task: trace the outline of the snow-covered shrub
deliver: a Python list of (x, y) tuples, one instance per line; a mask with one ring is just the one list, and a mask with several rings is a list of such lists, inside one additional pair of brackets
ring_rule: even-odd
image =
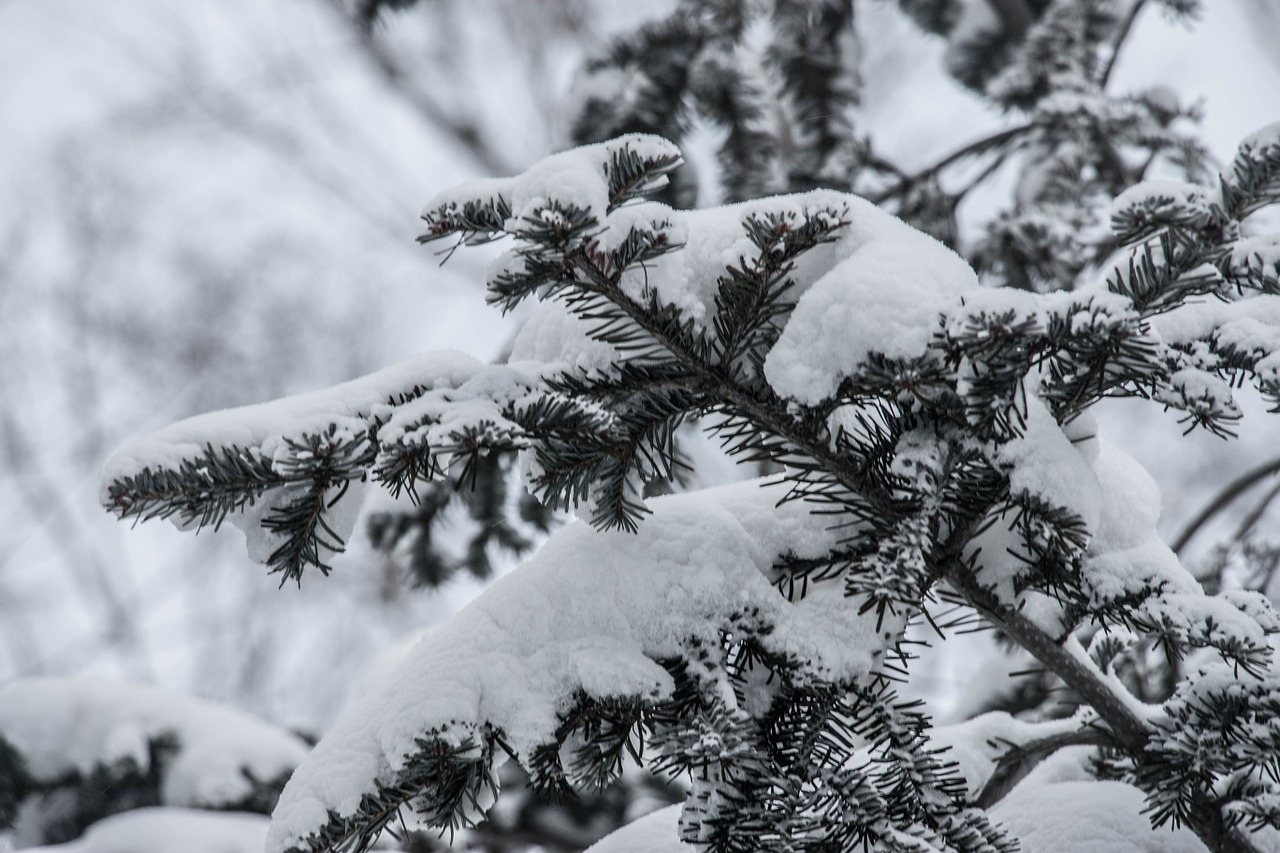
[(103, 817), (148, 806), (174, 806), (179, 817), (184, 809), (207, 809), (270, 814), (288, 777), (310, 749), (304, 740), (231, 708), (150, 687), (88, 677), (20, 679), (0, 688), (0, 826), (13, 825), (20, 845), (73, 840)]
[[(1272, 652), (1280, 619), (1262, 594), (1232, 588), (1209, 596), (1155, 534), (1160, 495), (1140, 466), (1098, 434), (1089, 408), (1106, 396), (1137, 396), (1176, 410), (1192, 425), (1225, 432), (1237, 415), (1231, 388), (1247, 381), (1280, 403), (1280, 296), (1260, 250), (1241, 263), (1240, 221), (1280, 197), (1280, 124), (1251, 137), (1216, 186), (1144, 184), (1121, 196), (1112, 213), (1122, 261), (1090, 286), (1052, 293), (985, 287), (958, 254), (859, 197), (826, 189), (689, 212), (648, 200), (682, 159), (674, 144), (637, 134), (551, 156), (518, 177), (470, 182), (427, 203), (423, 241), (513, 241), (488, 274), (488, 300), (506, 310), (531, 297), (541, 301), (503, 366), (438, 352), (326, 391), (184, 421), (126, 448), (109, 463), (102, 501), (121, 518), (169, 517), (183, 526), (241, 526), (254, 556), (290, 580), (326, 563), (351, 531), (361, 491), (375, 485), (403, 494), (497, 456), (517, 456), (528, 487), (545, 504), (575, 510), (579, 518), (464, 611), (435, 629), (346, 713), (293, 774), (273, 815), (269, 850), (358, 850), (404, 818), (447, 829), (477, 820), (498, 796), (497, 767), (515, 759), (543, 794), (610, 783), (631, 759), (689, 780), (677, 835), (702, 850), (1015, 850), (997, 818), (1006, 793), (1040, 803), (1100, 803), (1095, 795), (1052, 797), (1014, 786), (1046, 757), (1073, 746), (1092, 750), (1060, 784), (1107, 784), (1159, 824), (1183, 825), (1212, 850), (1257, 850), (1280, 825), (1280, 673)], [(1077, 709), (1064, 719), (1018, 722), (998, 713), (935, 734), (921, 708), (897, 700), (892, 684), (909, 662), (904, 629), (956, 604), (970, 610), (1063, 682)], [(728, 486), (648, 499), (645, 485), (678, 474), (680, 425), (698, 422), (737, 460), (770, 462), (778, 473)], [(1120, 676), (1125, 661), (1153, 647), (1181, 665), (1167, 702), (1145, 703)]]

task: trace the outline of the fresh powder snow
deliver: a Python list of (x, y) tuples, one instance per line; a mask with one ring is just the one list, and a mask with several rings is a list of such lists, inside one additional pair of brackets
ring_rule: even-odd
[[(877, 625), (874, 612), (861, 618), (837, 581), (830, 596), (816, 591), (796, 602), (787, 601), (765, 576), (782, 553), (816, 557), (834, 545), (840, 533), (798, 501), (776, 506), (782, 491), (754, 481), (651, 501), (653, 512), (636, 534), (597, 531), (581, 520), (555, 534), (535, 556), (451, 620), (429, 630), (404, 659), (395, 678), (382, 681), (345, 713), (289, 781), (273, 816), (269, 850), (284, 850), (326, 822), (330, 811), (350, 816), (375, 782), (390, 782), (424, 732), (443, 731), (442, 737), (461, 740), (487, 725), (497, 727), (516, 753), (526, 757), (534, 747), (553, 741), (559, 718), (579, 690), (595, 698), (634, 696), (656, 701), (670, 694), (673, 681), (656, 660), (677, 655), (692, 638), (717, 647), (720, 633), (737, 616), (754, 611), (775, 630), (759, 639), (766, 648), (804, 660), (811, 675), (828, 679), (857, 678), (873, 669), (900, 625)], [(730, 708), (737, 702), (726, 680), (720, 693)]]

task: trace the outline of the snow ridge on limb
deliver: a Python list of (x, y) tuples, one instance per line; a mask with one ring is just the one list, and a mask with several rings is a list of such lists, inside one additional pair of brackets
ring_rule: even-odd
[[(610, 777), (627, 753), (649, 747), (673, 762), (690, 760), (710, 769), (735, 762), (734, 739), (761, 739), (759, 718), (782, 703), (781, 693), (862, 679), (875, 667), (895, 631), (848, 607), (840, 591), (790, 602), (769, 581), (772, 565), (783, 552), (814, 558), (832, 547), (838, 535), (799, 503), (776, 508), (777, 491), (753, 482), (653, 501), (653, 513), (635, 534), (596, 531), (581, 520), (554, 535), (540, 552), (452, 620), (429, 631), (390, 678), (345, 714), (291, 779), (274, 816), (270, 849), (336, 849), (409, 803), (425, 823), (447, 827), (477, 816), (495, 792), (494, 763), (512, 755), (529, 769), (536, 786), (548, 791)], [(677, 692), (691, 692), (701, 705), (699, 757), (682, 759), (684, 731), (672, 702)], [(749, 644), (762, 671), (734, 678), (714, 661), (724, 636)], [(612, 727), (613, 755), (602, 755), (583, 738)], [(770, 682), (764, 675), (776, 668), (787, 674)]]
[(306, 566), (328, 573), (330, 556), (341, 551), (353, 528), (363, 485), (370, 478), (397, 494), (413, 494), (418, 480), (438, 478), (454, 463), (465, 469), (487, 451), (526, 448), (530, 430), (545, 434), (568, 428), (578, 432), (608, 429), (608, 415), (544, 389), (539, 370), (485, 365), (458, 352), (427, 353), (403, 364), (334, 387), (268, 403), (199, 416), (176, 423), (117, 452), (106, 465), (101, 502), (121, 519), (170, 518), (183, 527), (218, 527), (228, 520), (246, 532), (251, 557), (299, 583)]

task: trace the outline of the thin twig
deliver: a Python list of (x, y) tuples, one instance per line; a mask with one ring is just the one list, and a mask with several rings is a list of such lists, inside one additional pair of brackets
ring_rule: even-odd
[(910, 189), (914, 186), (932, 177), (956, 162), (968, 156), (976, 155), (1014, 139), (1036, 126), (1032, 122), (1003, 130), (969, 144), (955, 151), (928, 167), (912, 175), (905, 177), (893, 186), (881, 192), (869, 200), (879, 204)]
[(1140, 11), (1145, 4), (1146, 0), (1134, 0), (1126, 15), (1117, 28), (1112, 40), (1110, 55), (1099, 79), (1099, 89), (1105, 90), (1122, 48)]
[(1062, 748), (1079, 745), (1096, 746), (1110, 745), (1114, 742), (1107, 732), (1099, 728), (1085, 728), (1075, 731), (1059, 733), (1019, 745), (1014, 745), (1000, 756), (992, 773), (975, 798), (974, 805), (986, 809), (997, 803), (1037, 766), (1045, 759)]
[(1180, 555), (1190, 541), (1208, 521), (1232, 503), (1242, 494), (1254, 485), (1270, 475), (1280, 472), (1280, 458), (1275, 458), (1248, 472), (1227, 484), (1209, 504), (1196, 516), (1187, 525), (1171, 546), (1173, 551)]
[(1244, 540), (1261, 519), (1270, 505), (1280, 494), (1280, 482), (1277, 482), (1255, 506), (1241, 523), (1235, 534), (1236, 541)]

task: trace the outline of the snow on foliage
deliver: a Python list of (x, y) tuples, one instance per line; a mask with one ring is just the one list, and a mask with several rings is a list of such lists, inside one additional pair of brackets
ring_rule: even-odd
[[(424, 732), (436, 732), (453, 746), (479, 740), (484, 732), (499, 732), (505, 747), (524, 757), (553, 741), (562, 716), (580, 694), (603, 701), (635, 696), (652, 703), (671, 698), (673, 677), (657, 662), (686, 657), (693, 649), (717, 647), (723, 632), (752, 634), (760, 625), (771, 628), (759, 641), (770, 654), (801, 661), (801, 674), (828, 680), (858, 680), (873, 669), (898, 626), (860, 615), (834, 583), (796, 602), (786, 600), (770, 583), (771, 568), (781, 554), (812, 558), (828, 551), (838, 535), (800, 503), (776, 507), (777, 493), (754, 481), (653, 501), (654, 513), (635, 534), (595, 531), (582, 520), (554, 535), (538, 554), (449, 621), (428, 631), (398, 667), (395, 678), (375, 687), (344, 714), (291, 779), (274, 814), (270, 849), (289, 849), (330, 815), (353, 816), (367, 790), (394, 782)], [(699, 677), (718, 682), (712, 689), (731, 713), (759, 713), (750, 696), (739, 697), (723, 674), (710, 670)]]
[(72, 678), (36, 678), (14, 681), (0, 689), (0, 736), (9, 742), (23, 759), (26, 773), (37, 783), (51, 783), (70, 778), (87, 778), (100, 768), (130, 766), (143, 774), (153, 770), (150, 762), (159, 754), (160, 798), (166, 805), (211, 808), (230, 808), (256, 797), (258, 786), (272, 784), (291, 773), (310, 749), (303, 740), (235, 709), (150, 687), (81, 676)]
[[(1005, 853), (1013, 844), (975, 803), (1019, 773), (985, 738), (997, 723), (1020, 749), (1038, 735), (1099, 741), (1117, 753), (1115, 772), (1142, 789), (1157, 821), (1187, 822), (1202, 837), (1280, 824), (1278, 775), (1241, 770), (1229, 749), (1202, 775), (1189, 770), (1224, 708), (1256, 703), (1272, 726), (1273, 635), (1280, 619), (1262, 595), (1234, 589), (1210, 597), (1155, 535), (1160, 496), (1141, 468), (1098, 437), (1089, 408), (1107, 395), (1144, 396), (1176, 409), (1193, 425), (1224, 433), (1237, 413), (1230, 389), (1247, 379), (1280, 400), (1280, 313), (1231, 267), (1239, 220), (1268, 195), (1269, 143), (1244, 148), (1220, 194), (1179, 184), (1140, 187), (1116, 203), (1111, 221), (1126, 252), (1103, 286), (1046, 294), (985, 288), (953, 252), (856, 196), (821, 190), (688, 213), (640, 198), (662, 187), (680, 152), (656, 136), (629, 136), (557, 155), (516, 177), (463, 184), (427, 204), (423, 241), (513, 239), (514, 246), (489, 270), (488, 299), (507, 310), (532, 297), (546, 302), (517, 342), (514, 364), (487, 368), (444, 355), (294, 401), (188, 423), (128, 451), (110, 468), (103, 498), (120, 515), (214, 523), (266, 501), (265, 530), (285, 538), (268, 560), (291, 578), (341, 545), (342, 531), (325, 519), (335, 492), (368, 478), (398, 494), (494, 454), (521, 454), (528, 488), (543, 501), (584, 515), (459, 616), (427, 633), (391, 678), (380, 679), (299, 767), (278, 804), (269, 850), (358, 848), (409, 807), (429, 826), (454, 827), (477, 819), (497, 795), (496, 764), (513, 756), (545, 793), (612, 781), (627, 753), (692, 778), (677, 832), (705, 849), (750, 850), (785, 844), (808, 850), (867, 845)], [(896, 700), (888, 684), (902, 627), (941, 598), (957, 599), (1030, 653), (1082, 699), (1082, 714), (1042, 730), (989, 717), (951, 732), (959, 765), (938, 756), (924, 715)], [(733, 455), (781, 467), (775, 479), (650, 500), (647, 488), (679, 479), (678, 427), (700, 418)], [(1237, 690), (1200, 694), (1183, 685), (1163, 707), (1145, 704), (1117, 673), (1118, 664), (1154, 645), (1172, 661), (1206, 647), (1245, 678)], [(1273, 747), (1263, 726), (1247, 729), (1250, 757)], [(1148, 751), (1148, 740), (1176, 718), (1175, 736)], [(1012, 75), (1030, 93), (1044, 81)]]

